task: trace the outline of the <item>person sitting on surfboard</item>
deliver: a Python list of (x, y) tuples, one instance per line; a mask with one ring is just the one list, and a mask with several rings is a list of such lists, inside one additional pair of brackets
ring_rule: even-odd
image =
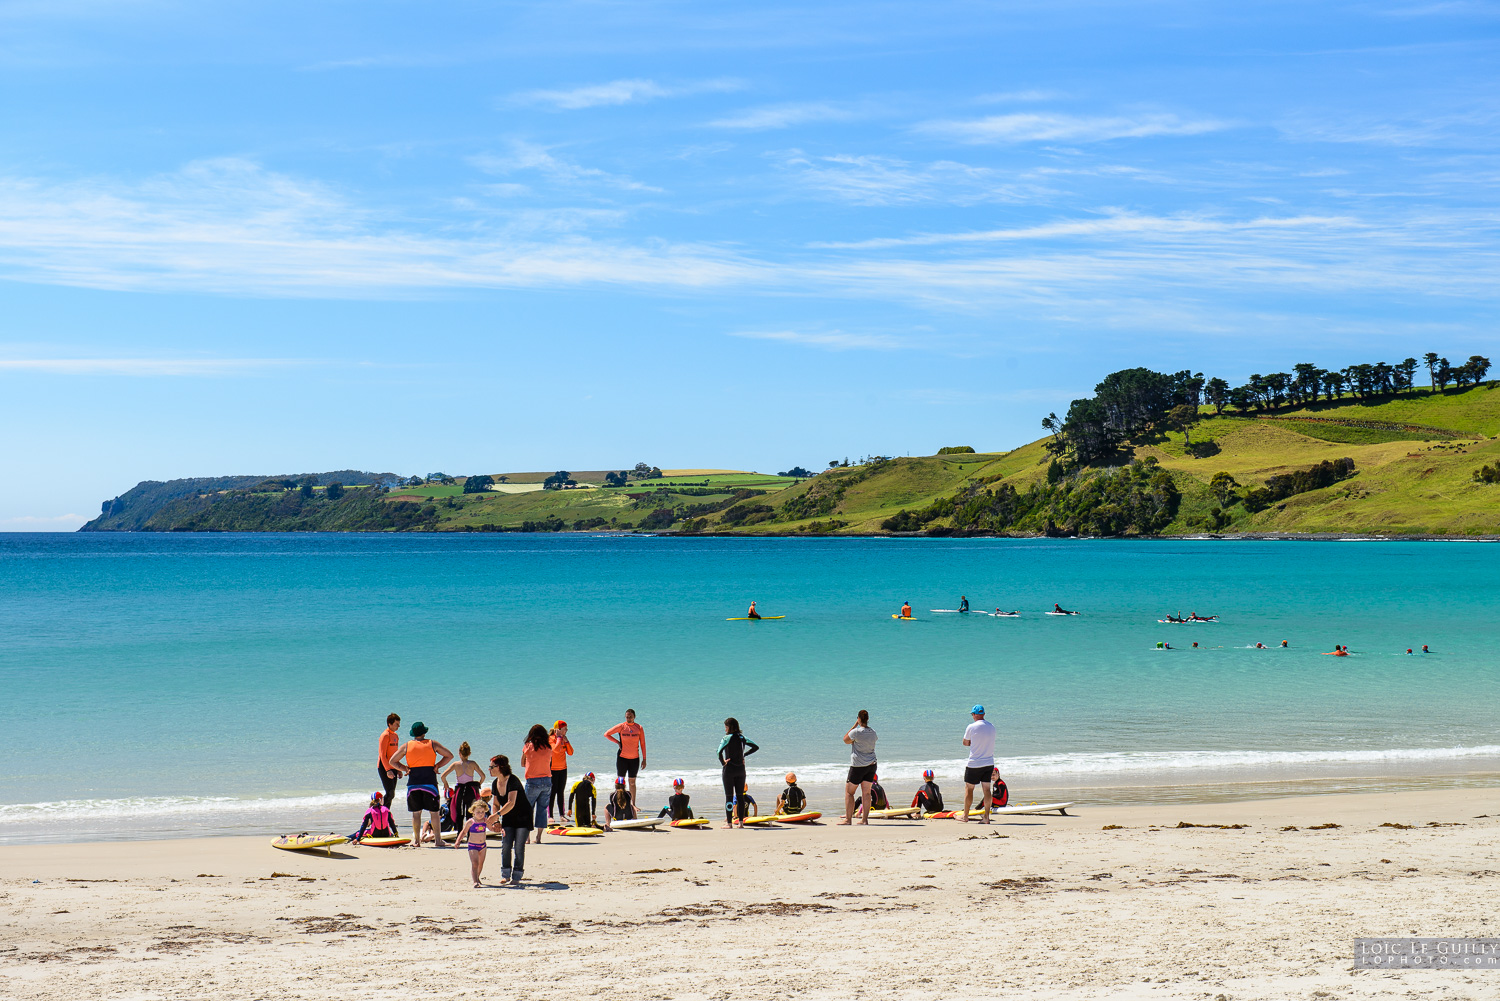
[(678, 778), (673, 781), (673, 794), (658, 815), (660, 817), (669, 817), (672, 822), (693, 819), (694, 815), (689, 805), (690, 797), (683, 792), (684, 786), (684, 780)]
[(802, 813), (805, 809), (807, 801), (806, 793), (797, 785), (797, 777), (795, 773), (789, 771), (785, 777), (787, 785), (778, 798), (776, 806), (776, 813), (782, 815), (794, 815)]
[(911, 805), (920, 808), (924, 814), (943, 812), (944, 806), (940, 787), (935, 783), (933, 770), (927, 769), (923, 771), (924, 784), (917, 791), (914, 796)]
[(991, 781), (991, 807), (1005, 807), (1008, 803), (1008, 786), (1001, 777), (998, 768), (992, 768)]
[(397, 836), (390, 811), (385, 806), (382, 792), (376, 792), (371, 794), (369, 807), (365, 813), (359, 830), (349, 838), (351, 842), (356, 842), (366, 836), (374, 838), (392, 838)]
[(625, 786), (625, 781), (623, 777), (616, 778), (615, 789), (607, 801), (605, 808), (606, 820), (604, 830), (612, 830), (612, 822), (616, 820), (636, 820), (636, 813), (631, 796)]
[(912, 618), (912, 610), (909, 601), (904, 602), (900, 612), (900, 617), (905, 618)]
[(593, 827), (597, 798), (594, 783), (596, 775), (592, 772), (588, 772), (576, 783), (569, 794), (567, 805), (568, 811), (572, 813), (575, 827)]
[(752, 619), (759, 619), (761, 617), (756, 608), (756, 602), (752, 599), (747, 614), (747, 618)]
[(958, 608), (958, 612), (962, 613), (966, 613), (970, 611), (969, 601), (966, 596), (962, 596)]

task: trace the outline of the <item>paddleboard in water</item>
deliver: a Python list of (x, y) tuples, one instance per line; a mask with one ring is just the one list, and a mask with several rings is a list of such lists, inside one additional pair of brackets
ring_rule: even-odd
[(640, 818), (633, 820), (615, 821), (612, 825), (612, 830), (625, 830), (653, 828), (660, 824), (667, 822), (667, 817), (653, 817), (651, 818)]
[(873, 818), (889, 819), (894, 818), (902, 818), (914, 815), (920, 812), (920, 807), (910, 807), (906, 808), (890, 808), (878, 810), (871, 810), (868, 815)]
[(897, 614), (893, 614), (890, 616), (894, 619), (910, 621), (914, 621), (916, 616), (904, 616)]
[(692, 828), (701, 827), (709, 825), (711, 821), (707, 819), (697, 818), (673, 821), (669, 826), (681, 828)]
[(998, 611), (991, 613), (987, 613), (995, 617), (1021, 617), (1021, 613), (1017, 611), (1006, 612)]
[(574, 837), (586, 837), (599, 836), (605, 833), (602, 829), (590, 827), (586, 828), (574, 827), (567, 828), (549, 828), (547, 832), (554, 835)]
[(408, 844), (410, 839), (402, 837), (367, 837), (362, 839), (357, 843), (363, 846), (386, 848), (397, 847)]
[(816, 820), (822, 816), (821, 812), (814, 811), (791, 815), (776, 815), (775, 820), (780, 823), (801, 823)]
[(775, 616), (760, 616), (755, 618), (745, 617), (732, 617), (726, 618), (726, 621), (758, 621), (777, 620), (784, 619), (786, 615), (777, 615)]
[(1071, 616), (1080, 614), (1078, 611), (1065, 611), (1061, 612), (1057, 611), (1049, 611), (1044, 613), (1045, 614), (1051, 616)]
[(960, 614), (990, 614), (983, 612), (971, 612), (967, 610), (955, 609), (931, 609), (928, 611), (935, 613)]
[(321, 834), (304, 833), (296, 835), (286, 835), (272, 841), (273, 847), (290, 851), (299, 851), (315, 849), (327, 849), (334, 845), (346, 843), (349, 839), (345, 836), (334, 834)]

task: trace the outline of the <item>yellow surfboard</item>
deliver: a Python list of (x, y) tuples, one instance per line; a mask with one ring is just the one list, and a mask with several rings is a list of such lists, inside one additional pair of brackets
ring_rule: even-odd
[(283, 850), (294, 851), (302, 851), (320, 849), (325, 849), (331, 851), (331, 847), (348, 841), (347, 837), (335, 834), (314, 834), (305, 832), (297, 835), (285, 835), (272, 841), (272, 846)]

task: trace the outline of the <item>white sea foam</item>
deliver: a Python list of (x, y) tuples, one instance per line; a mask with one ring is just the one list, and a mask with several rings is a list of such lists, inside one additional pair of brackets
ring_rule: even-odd
[[(1364, 770), (1388, 768), (1406, 771), (1428, 764), (1500, 757), (1500, 745), (1461, 747), (1364, 750), (1266, 751), (1247, 750), (1074, 753), (996, 758), (1001, 774), (1014, 786), (1021, 779), (1028, 785), (1098, 783), (1124, 780), (1161, 785), (1199, 781), (1210, 774), (1242, 779), (1286, 777), (1288, 773), (1326, 774), (1343, 766)], [(312, 795), (246, 798), (174, 796), (136, 797), (0, 804), (0, 827), (67, 818), (116, 824), (123, 827), (180, 817), (223, 825), (253, 824), (255, 820), (338, 812), (355, 820), (369, 798), (367, 790)], [(846, 762), (750, 767), (746, 777), (752, 791), (779, 789), (786, 771), (795, 771), (801, 785), (842, 785), (847, 772)], [(690, 793), (720, 789), (719, 769), (695, 769), (674, 772), (654, 769), (640, 776), (637, 789), (648, 796), (665, 795), (675, 777), (684, 779)], [(916, 782), (924, 769), (932, 768), (939, 781), (962, 778), (965, 759), (883, 761), (879, 767), (886, 781), (907, 780)], [(613, 775), (599, 774), (596, 779), (602, 797), (613, 783)], [(404, 797), (398, 789), (395, 810), (404, 811)]]

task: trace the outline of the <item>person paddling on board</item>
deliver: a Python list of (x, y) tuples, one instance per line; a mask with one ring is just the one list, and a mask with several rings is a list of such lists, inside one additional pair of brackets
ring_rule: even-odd
[(1075, 613), (1069, 610), (1062, 609), (1059, 603), (1054, 603), (1054, 612), (1058, 614), (1070, 615)]
[(900, 618), (912, 618), (912, 610), (909, 601), (904, 602), (900, 612)]
[(747, 614), (747, 618), (752, 619), (760, 619), (761, 617), (756, 608), (756, 602), (752, 599)]
[(962, 596), (957, 611), (961, 613), (968, 613), (970, 609), (969, 601), (966, 596)]

